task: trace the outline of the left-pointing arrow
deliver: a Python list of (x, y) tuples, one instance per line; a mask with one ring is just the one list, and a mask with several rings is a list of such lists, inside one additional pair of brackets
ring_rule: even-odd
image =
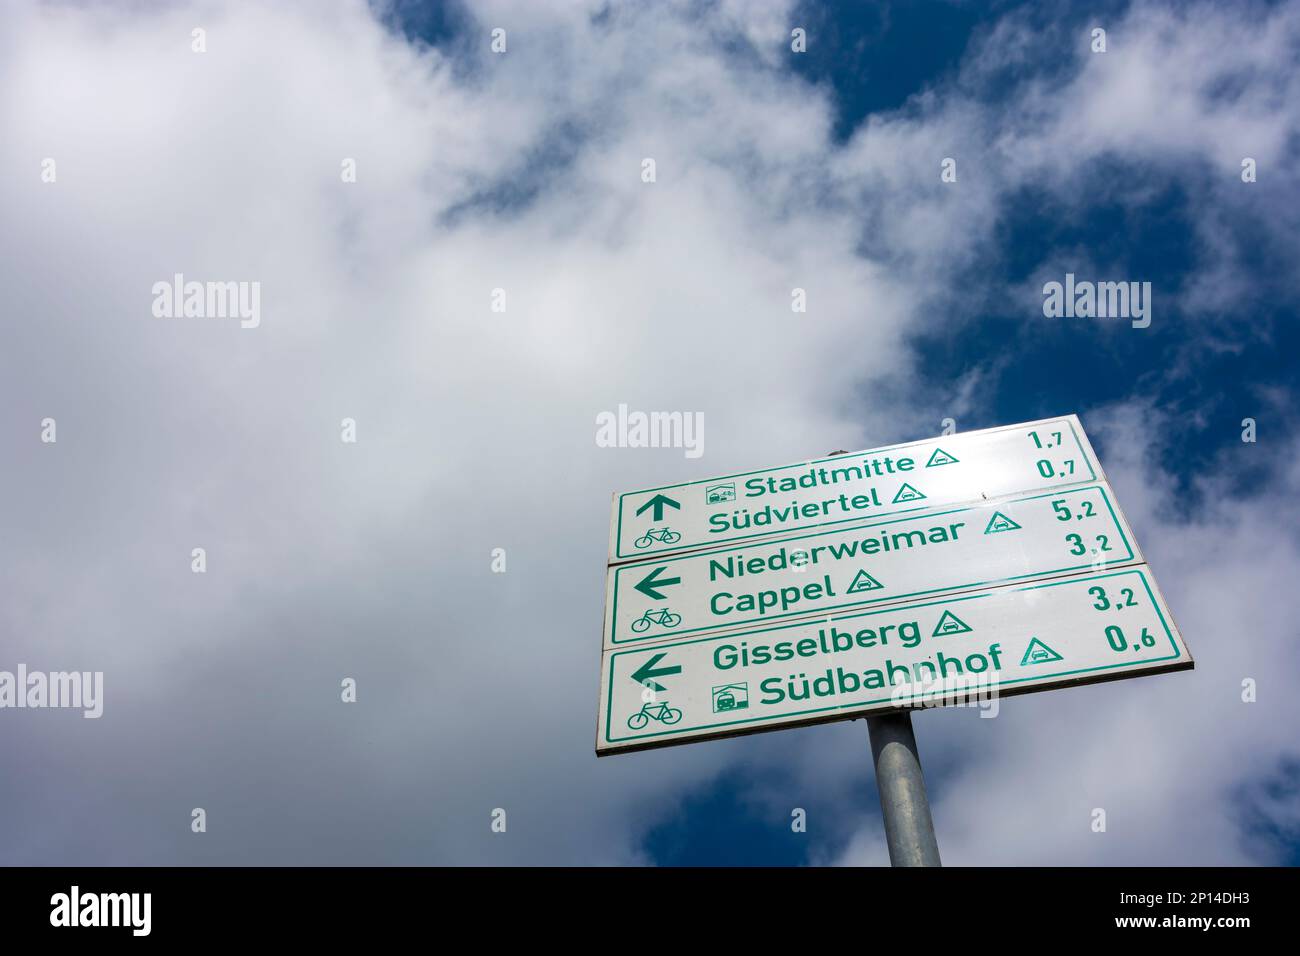
[(648, 509), (653, 509), (652, 521), (662, 521), (665, 506), (680, 510), (680, 503), (673, 499), (662, 494), (657, 494), (636, 510), (636, 515), (640, 515)]
[(643, 686), (647, 686), (657, 691), (666, 691), (665, 687), (656, 682), (653, 678), (662, 677), (681, 673), (681, 665), (662, 667), (655, 667), (667, 655), (661, 652), (654, 655), (640, 666), (631, 676), (636, 683)]
[(635, 585), (635, 589), (656, 600), (663, 600), (666, 596), (656, 588), (680, 584), (681, 577), (662, 578), (658, 576), (666, 570), (666, 566), (659, 566), (654, 569), (643, 579)]

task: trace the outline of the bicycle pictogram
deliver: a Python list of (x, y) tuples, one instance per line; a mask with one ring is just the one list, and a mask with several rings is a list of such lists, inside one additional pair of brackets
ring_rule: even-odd
[(665, 628), (673, 628), (681, 624), (681, 616), (672, 612), (667, 608), (647, 609), (641, 617), (632, 622), (631, 626), (632, 632), (643, 633), (653, 624), (657, 624)]
[(664, 700), (656, 703), (647, 702), (643, 704), (641, 709), (629, 717), (627, 723), (629, 728), (633, 730), (640, 730), (645, 728), (653, 718), (667, 725), (674, 725), (682, 719), (682, 710), (668, 707), (668, 702)]
[(681, 537), (680, 533), (673, 531), (668, 527), (657, 528), (650, 528), (642, 537), (635, 539), (634, 546), (639, 549), (646, 548), (656, 541), (666, 545), (671, 545), (677, 543)]

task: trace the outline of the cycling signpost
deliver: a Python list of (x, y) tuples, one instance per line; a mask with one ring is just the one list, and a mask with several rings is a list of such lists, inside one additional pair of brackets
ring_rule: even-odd
[(897, 865), (939, 862), (907, 708), (947, 705), (994, 707), (1000, 697), (1191, 668), (1194, 663), (1077, 417), (1072, 415), (615, 495), (612, 508), (596, 750), (599, 756), (861, 717), (868, 717), (891, 858)]

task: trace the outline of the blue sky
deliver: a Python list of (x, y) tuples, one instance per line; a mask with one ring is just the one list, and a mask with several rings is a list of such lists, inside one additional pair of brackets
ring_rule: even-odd
[[(101, 722), (27, 714), (0, 754), (35, 767), (0, 803), (7, 862), (874, 864), (885, 862), (865, 725), (844, 723), (595, 761), (591, 750), (608, 493), (931, 435), (950, 417), (964, 431), (1077, 411), (1083, 420), (1199, 663), (1196, 672), (1014, 699), (995, 722), (935, 711), (915, 718), (945, 860), (957, 863), (1289, 863), (1300, 858), (1295, 574), (1300, 571), (1296, 413), (1300, 228), (1300, 4), (741, 3), (332, 3), (321, 5), (19, 8), (0, 29), (5, 87), (29, 91), (0, 106), (0, 199), (17, 214), (0, 230), (14, 314), (40, 316), (9, 331), (0, 436), (12, 451), (0, 623), (16, 660), (105, 669), (108, 700)], [(262, 281), (266, 314), (258, 330), (148, 321), (150, 283), (178, 273)], [(595, 447), (592, 416), (619, 405), (704, 412), (707, 453)], [(1044, 317), (1041, 286), (1066, 274), (1152, 283), (1153, 323)], [(49, 414), (60, 420), (57, 450), (27, 440)], [(189, 550), (201, 541), (214, 559), (205, 579), (188, 574)], [(1086, 826), (1092, 807), (1111, 807), (1113, 832), (1099, 839)], [(209, 808), (212, 840), (192, 837), (191, 807)], [(341, 417), (356, 418), (362, 441), (339, 448)], [(344, 674), (362, 689), (352, 710), (336, 700)], [(790, 317), (791, 287), (808, 289), (809, 315)], [(60, 161), (57, 185), (31, 174), (48, 155)], [(507, 835), (486, 827), (495, 807), (510, 811)], [(485, 305), (498, 286), (510, 294), (504, 316)], [(1258, 703), (1240, 702), (1243, 678), (1260, 681)], [(808, 52), (790, 52), (791, 28), (807, 30)], [(653, 187), (638, 178), (645, 156), (659, 163)], [(509, 553), (507, 574), (488, 570), (494, 548)], [(339, 183), (343, 158), (357, 160), (357, 182)], [(957, 159), (957, 182), (939, 182), (943, 158)], [(1258, 182), (1241, 182), (1244, 156), (1258, 160)], [(791, 809), (807, 810), (808, 832), (790, 831)], [(507, 30), (508, 52), (489, 50), (492, 29)], [(1096, 26), (1107, 29), (1107, 53), (1088, 48)], [(1258, 442), (1240, 440), (1245, 417), (1257, 419)]]

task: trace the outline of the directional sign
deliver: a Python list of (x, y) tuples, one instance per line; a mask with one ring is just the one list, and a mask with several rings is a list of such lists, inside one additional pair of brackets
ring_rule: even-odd
[(707, 637), (604, 651), (597, 745), (599, 755), (854, 717), (907, 705), (963, 705), (990, 708), (1000, 696), (1189, 668), (1194, 664), (1147, 566), (1134, 567), (991, 589)]
[(837, 527), (871, 518), (916, 512), (1036, 490), (1105, 480), (1076, 415), (949, 436), (711, 479), (615, 495), (611, 526), (610, 563), (641, 559), (648, 556), (758, 540), (814, 528)]
[(768, 539), (748, 544), (613, 566), (608, 571), (604, 647), (609, 648), (663, 641), (875, 605), (1138, 563), (1143, 559), (1108, 485), (1099, 483), (1005, 498), (982, 503)]

